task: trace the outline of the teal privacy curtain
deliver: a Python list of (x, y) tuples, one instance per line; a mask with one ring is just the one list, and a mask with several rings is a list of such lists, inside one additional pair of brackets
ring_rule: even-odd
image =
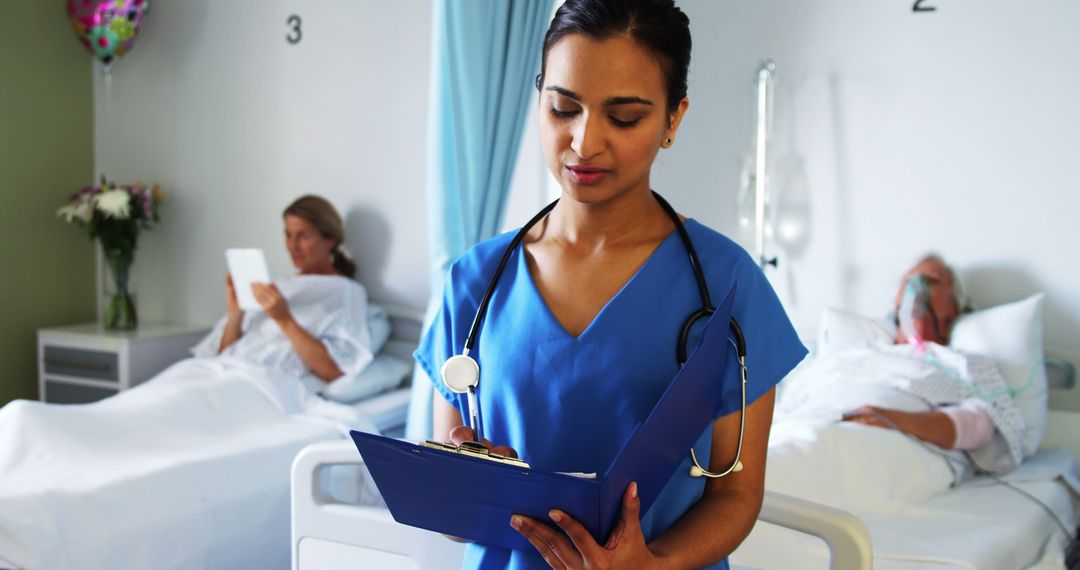
[[(431, 97), (429, 102), (427, 202), (431, 251), (430, 270), (432, 296), (428, 304), (426, 326), (440, 306), (444, 278), (449, 265), (474, 244), (494, 236), (500, 228), (541, 51), (541, 45), (551, 13), (552, 0), (436, 0), (434, 13)], [(408, 439), (422, 439), (431, 437), (431, 385), (419, 367), (414, 374), (406, 433)]]

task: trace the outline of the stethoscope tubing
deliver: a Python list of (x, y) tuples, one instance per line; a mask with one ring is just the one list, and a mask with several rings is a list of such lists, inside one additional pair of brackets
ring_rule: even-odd
[[(676, 211), (662, 196), (653, 191), (653, 196), (673, 221), (687, 251), (703, 306), (694, 312), (684, 323), (681, 330), (676, 357), (680, 368), (687, 360), (686, 347), (691, 329), (699, 319), (712, 315), (715, 311), (701, 264), (689, 234)], [(461, 357), (468, 358), (478, 339), (480, 327), (498, 282), (510, 257), (521, 243), (528, 231), (552, 211), (559, 202), (557, 198), (541, 210), (520, 229), (505, 249), (482, 297), (465, 341)], [(689, 474), (694, 477), (718, 478), (742, 470), (742, 464), (740, 460), (745, 430), (747, 372), (745, 338), (737, 321), (731, 316), (730, 328), (735, 338), (732, 342), (738, 355), (741, 372), (741, 409), (737, 451), (733, 462), (726, 470), (714, 473), (703, 468), (698, 461), (694, 449), (690, 448), (690, 456), (693, 464)], [(480, 411), (477, 392), (479, 376), (478, 371), (473, 384), (467, 389), (470, 422), (478, 441), (483, 441)], [(444, 368), (443, 380), (449, 385)]]

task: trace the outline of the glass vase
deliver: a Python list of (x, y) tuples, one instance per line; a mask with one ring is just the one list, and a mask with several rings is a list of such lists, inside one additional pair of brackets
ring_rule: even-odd
[(113, 290), (109, 295), (105, 306), (103, 327), (108, 330), (134, 330), (138, 323), (134, 294), (129, 291), (128, 286), (130, 271), (134, 256), (120, 252), (106, 252), (105, 256), (114, 285)]

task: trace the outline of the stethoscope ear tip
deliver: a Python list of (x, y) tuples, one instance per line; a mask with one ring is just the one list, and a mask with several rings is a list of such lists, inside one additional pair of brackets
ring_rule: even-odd
[(689, 472), (689, 476), (697, 478), (702, 477), (704, 473), (702, 469), (696, 465), (691, 465)]

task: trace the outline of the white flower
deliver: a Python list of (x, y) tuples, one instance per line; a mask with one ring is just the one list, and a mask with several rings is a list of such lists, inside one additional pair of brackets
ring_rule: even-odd
[(130, 215), (131, 203), (130, 194), (122, 189), (114, 189), (105, 191), (96, 196), (95, 200), (97, 209), (101, 211), (108, 217), (119, 219), (127, 219)]
[(59, 208), (57, 212), (57, 216), (62, 218), (65, 222), (70, 223), (73, 221), (76, 215), (75, 212), (75, 207), (69, 204)]
[(88, 195), (79, 201), (72, 209), (72, 213), (74, 217), (84, 223), (88, 223), (92, 220), (94, 205), (92, 200)]

